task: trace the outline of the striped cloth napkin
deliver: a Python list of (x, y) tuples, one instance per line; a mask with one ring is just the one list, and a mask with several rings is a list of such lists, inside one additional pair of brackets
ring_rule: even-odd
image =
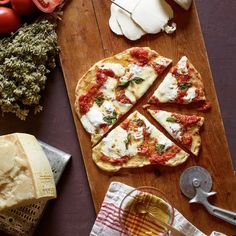
[[(122, 201), (126, 195), (134, 189), (134, 188), (119, 182), (112, 182), (109, 187), (99, 213), (92, 229), (90, 236), (128, 236), (120, 224), (119, 217), (119, 208)], [(207, 236), (199, 230), (186, 219), (178, 210), (174, 209), (174, 219), (173, 226), (177, 229), (183, 233), (188, 236)], [(134, 229), (138, 232), (141, 223), (143, 223), (140, 219), (136, 217), (136, 218), (132, 220), (133, 229)], [(214, 231), (210, 236), (226, 236), (226, 235), (219, 233)], [(153, 228), (155, 227), (153, 223)]]

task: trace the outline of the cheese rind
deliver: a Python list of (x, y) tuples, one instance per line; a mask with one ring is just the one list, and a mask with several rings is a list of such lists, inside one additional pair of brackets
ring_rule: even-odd
[[(52, 171), (48, 160), (41, 147), (34, 136), (27, 134), (17, 133), (1, 136), (0, 137), (0, 211), (13, 207), (29, 204), (39, 200), (48, 200), (56, 197), (56, 189)], [(5, 161), (9, 159), (9, 163)]]

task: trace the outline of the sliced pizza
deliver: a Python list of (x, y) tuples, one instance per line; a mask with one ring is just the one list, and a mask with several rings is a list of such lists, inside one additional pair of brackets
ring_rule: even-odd
[(194, 67), (187, 57), (183, 56), (176, 65), (171, 68), (169, 73), (166, 76), (162, 82), (151, 97), (149, 103), (155, 104), (164, 103), (169, 103), (188, 104), (193, 102), (202, 101), (206, 101), (203, 82), (200, 74)]
[(152, 110), (148, 109), (149, 112), (156, 121), (175, 139), (188, 149), (195, 155), (198, 155), (201, 145), (201, 139), (199, 131), (204, 122), (204, 118), (194, 115), (185, 115), (177, 113), (164, 111), (160, 110)]
[(171, 62), (171, 60), (160, 55), (156, 52), (147, 47), (143, 48), (139, 48), (135, 47), (127, 50), (112, 57), (100, 61), (91, 67), (87, 73), (78, 81), (75, 94), (75, 109), (85, 130), (91, 134), (91, 139), (93, 146), (107, 133), (120, 117), (126, 113), (148, 89), (152, 85), (155, 80), (166, 68)]
[(110, 132), (105, 138), (103, 138), (99, 144), (92, 149), (92, 157), (97, 166), (105, 171), (114, 172), (119, 170), (122, 168), (134, 168), (154, 164), (170, 166), (176, 166), (186, 161), (189, 155), (169, 139), (153, 125), (142, 115), (137, 111), (135, 111), (124, 121)]

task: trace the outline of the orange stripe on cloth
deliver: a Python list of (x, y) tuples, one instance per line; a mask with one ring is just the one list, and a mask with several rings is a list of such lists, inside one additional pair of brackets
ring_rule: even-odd
[[(122, 219), (123, 225), (125, 225), (127, 229), (128, 227), (128, 233), (133, 236), (133, 235), (138, 236), (146, 236), (148, 235), (153, 236), (157, 236), (160, 231), (159, 226), (152, 222), (149, 218), (147, 219), (146, 215), (135, 214), (132, 212), (125, 210), (121, 210), (121, 211), (123, 215), (123, 221)], [(98, 216), (98, 221), (103, 224), (110, 228), (119, 232), (124, 233), (122, 230), (125, 227), (120, 225), (119, 216), (118, 211), (119, 213), (119, 208), (113, 204), (108, 203), (104, 203)]]
[[(105, 207), (101, 207), (104, 208), (100, 211), (99, 215), (103, 213), (103, 212), (107, 212), (106, 213), (105, 217), (109, 217), (115, 222), (120, 223), (119, 216), (119, 208), (123, 214), (127, 214), (127, 211), (125, 211), (114, 205), (110, 203), (105, 203)], [(155, 228), (155, 226), (158, 226), (151, 221), (148, 221), (147, 223), (149, 227), (151, 227)], [(131, 212), (129, 212), (130, 216), (136, 217), (135, 216), (137, 215)], [(140, 223), (142, 222), (137, 222)], [(110, 209), (110, 213), (109, 211)]]

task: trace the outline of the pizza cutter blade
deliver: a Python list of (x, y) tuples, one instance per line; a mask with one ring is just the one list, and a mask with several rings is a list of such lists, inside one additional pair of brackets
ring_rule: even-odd
[(231, 224), (236, 225), (236, 212), (230, 211), (217, 207), (213, 205), (208, 202), (208, 197), (213, 195), (217, 193), (215, 192), (210, 192), (212, 185), (212, 179), (208, 171), (205, 169), (199, 166), (195, 166), (188, 168), (181, 174), (179, 185), (180, 183), (180, 188), (183, 194), (190, 199), (189, 203), (199, 203), (203, 205), (211, 215), (213, 215)]

